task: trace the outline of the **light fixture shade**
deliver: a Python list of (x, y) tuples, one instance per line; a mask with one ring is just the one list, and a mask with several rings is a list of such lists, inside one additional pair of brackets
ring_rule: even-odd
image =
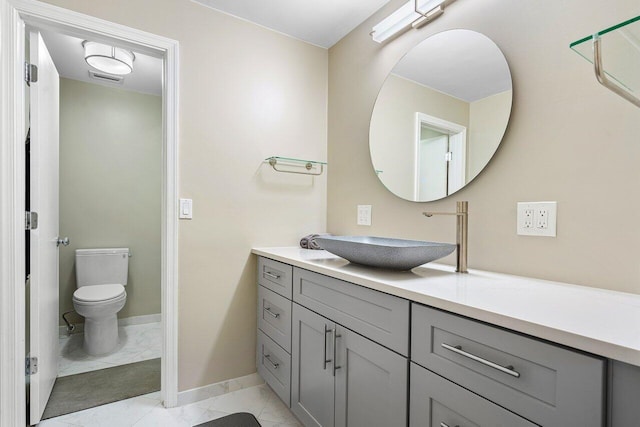
[[(410, 0), (374, 27), (371, 34), (374, 41), (381, 43), (410, 28), (415, 21), (423, 17), (429, 12), (443, 4), (445, 0)], [(416, 12), (417, 8), (421, 13)]]
[(123, 49), (102, 44), (95, 42), (85, 41), (83, 44), (85, 51), (85, 60), (87, 64), (96, 69), (110, 74), (123, 75), (130, 74), (133, 70), (133, 62), (135, 58), (134, 54), (130, 51)]

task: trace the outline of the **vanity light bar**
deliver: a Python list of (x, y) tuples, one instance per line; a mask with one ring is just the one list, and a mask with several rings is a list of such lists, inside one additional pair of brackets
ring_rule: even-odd
[(444, 6), (445, 0), (410, 0), (382, 21), (373, 27), (371, 34), (372, 38), (375, 42), (382, 43), (394, 37), (411, 28), (418, 28), (439, 16), (444, 12)]

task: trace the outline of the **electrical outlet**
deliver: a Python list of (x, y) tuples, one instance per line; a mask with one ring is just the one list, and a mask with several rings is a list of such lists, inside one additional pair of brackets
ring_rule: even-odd
[(524, 219), (523, 224), (524, 228), (528, 229), (533, 228), (534, 209), (525, 209), (524, 212)]
[(517, 202), (517, 235), (539, 236), (556, 237), (557, 202)]
[(357, 205), (357, 225), (361, 225), (370, 226), (371, 222), (372, 205)]
[(547, 229), (548, 227), (548, 212), (546, 208), (545, 207), (541, 207), (537, 209), (536, 224), (536, 228), (541, 229)]

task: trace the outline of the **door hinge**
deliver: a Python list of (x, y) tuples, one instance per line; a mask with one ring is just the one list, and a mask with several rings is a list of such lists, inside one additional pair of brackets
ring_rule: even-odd
[(38, 78), (38, 69), (36, 65), (31, 64), (25, 61), (24, 76), (25, 80), (28, 85), (33, 82), (37, 82)]
[(26, 358), (25, 359), (25, 371), (27, 375), (32, 375), (37, 373), (38, 371), (38, 358), (36, 357), (28, 357)]
[(446, 153), (445, 154), (445, 161), (447, 162), (451, 162), (452, 160), (452, 152), (448, 152)]
[(25, 211), (25, 230), (33, 230), (37, 229), (38, 225), (38, 216), (37, 212), (31, 212), (27, 211), (26, 213)]

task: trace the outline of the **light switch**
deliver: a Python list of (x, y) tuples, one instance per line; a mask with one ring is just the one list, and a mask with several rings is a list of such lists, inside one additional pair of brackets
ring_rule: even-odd
[(182, 219), (192, 219), (192, 199), (180, 199), (180, 203), (179, 218)]

